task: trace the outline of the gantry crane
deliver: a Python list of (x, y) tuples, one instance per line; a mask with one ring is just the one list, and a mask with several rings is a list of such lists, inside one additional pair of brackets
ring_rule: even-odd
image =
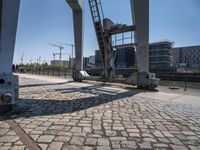
[(105, 81), (110, 81), (115, 78), (115, 68), (114, 63), (115, 57), (115, 53), (113, 49), (112, 42), (112, 35), (128, 32), (131, 32), (135, 30), (135, 26), (133, 25), (129, 26), (125, 25), (118, 26), (120, 25), (118, 24), (113, 23), (110, 19), (106, 18), (104, 18), (104, 15), (101, 0), (88, 0), (92, 17), (93, 22), (95, 30), (98, 43), (100, 51), (101, 51), (101, 56), (104, 70), (102, 74), (102, 79)]
[[(15, 104), (18, 97), (18, 77), (12, 73), (12, 67), (15, 42), (16, 33), (17, 29), (20, 0), (0, 0), (0, 113), (8, 110)], [(137, 77), (137, 85), (142, 86), (146, 85), (151, 82), (151, 74), (149, 74), (149, 53), (148, 49), (149, 37), (149, 0), (130, 0), (131, 9), (132, 11), (133, 23), (135, 26), (135, 41), (137, 49), (137, 55), (138, 61), (139, 73)], [(107, 38), (102, 26), (102, 22), (98, 6), (101, 1), (93, 0), (89, 0), (92, 15), (99, 46), (101, 50), (103, 63), (104, 63), (104, 71), (103, 75), (104, 79), (108, 79), (114, 76), (113, 50), (110, 44), (110, 40), (109, 36), (113, 31), (109, 30)], [(84, 0), (66, 0), (72, 10), (73, 14), (74, 36), (75, 50), (75, 69), (73, 73), (73, 79), (76, 81), (81, 81), (81, 77), (80, 73), (83, 69), (82, 57), (83, 55), (83, 31), (84, 23), (83, 25), (84, 4), (83, 6)], [(60, 54), (60, 61), (62, 57)], [(60, 46), (60, 52), (62, 49)]]

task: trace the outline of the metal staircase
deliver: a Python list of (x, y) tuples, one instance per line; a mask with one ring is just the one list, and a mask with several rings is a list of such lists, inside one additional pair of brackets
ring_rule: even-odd
[(103, 27), (102, 18), (104, 18), (103, 12), (102, 9), (101, 1), (99, 0), (88, 0), (92, 17), (96, 33), (98, 44), (101, 52), (103, 65), (104, 65), (104, 69), (103, 76), (102, 74), (103, 79), (107, 80), (113, 77), (115, 73), (114, 72), (114, 64), (111, 63), (115, 62), (112, 60), (113, 54), (113, 50), (111, 45), (109, 41), (110, 40), (105, 37), (107, 36), (104, 36), (104, 31)]

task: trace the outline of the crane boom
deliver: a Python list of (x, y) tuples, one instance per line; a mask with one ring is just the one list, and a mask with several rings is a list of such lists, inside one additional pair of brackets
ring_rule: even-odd
[(62, 64), (62, 61), (61, 63), (62, 59), (62, 51), (64, 48), (64, 47), (60, 45), (60, 46), (55, 44), (49, 43), (48, 44), (55, 47), (58, 47), (60, 51), (59, 55), (60, 59), (60, 64)]

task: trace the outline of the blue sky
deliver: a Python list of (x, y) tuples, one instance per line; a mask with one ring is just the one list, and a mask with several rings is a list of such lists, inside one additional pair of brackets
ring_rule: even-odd
[[(24, 63), (31, 61), (34, 62), (41, 56), (42, 60), (49, 62), (53, 57), (52, 52), (58, 52), (58, 49), (47, 44), (60, 42), (73, 43), (73, 26), (72, 13), (65, 0), (21, 0), (20, 12), (16, 42), (14, 63), (19, 63), (21, 57), (24, 51)], [(175, 46), (200, 45), (200, 0), (150, 0), (150, 42), (155, 42), (167, 39), (175, 42)], [(130, 5), (130, 0), (102, 0), (105, 17), (109, 18), (116, 22), (129, 25), (132, 23)], [(84, 56), (94, 55), (95, 50), (98, 49), (95, 33), (87, 1), (85, 0), (85, 11)], [(66, 46), (64, 52), (71, 53), (71, 48)], [(67, 59), (67, 55), (62, 58)]]

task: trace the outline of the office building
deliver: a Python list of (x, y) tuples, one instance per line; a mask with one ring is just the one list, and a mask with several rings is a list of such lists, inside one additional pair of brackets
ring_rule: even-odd
[(196, 70), (200, 70), (200, 45), (196, 46), (192, 46), (182, 47), (177, 47), (172, 49), (172, 54), (173, 66), (182, 67), (187, 67), (187, 68), (195, 71)]
[[(136, 66), (136, 55), (135, 48), (133, 47), (124, 47), (126, 46), (119, 48), (115, 50), (115, 68), (132, 68)], [(103, 68), (102, 60), (101, 58), (101, 54), (100, 50), (96, 50), (95, 53), (95, 64), (96, 68)]]
[(149, 46), (149, 63), (150, 69), (161, 68), (168, 68), (172, 67), (172, 62), (171, 51), (173, 44), (173, 42), (165, 41), (161, 42), (151, 43)]
[(101, 55), (101, 51), (100, 50), (96, 50), (95, 53), (95, 67), (98, 68), (103, 68), (102, 60)]
[(131, 68), (135, 67), (136, 63), (136, 55), (135, 48), (133, 47), (121, 47), (123, 48), (116, 49), (115, 65), (116, 68)]

